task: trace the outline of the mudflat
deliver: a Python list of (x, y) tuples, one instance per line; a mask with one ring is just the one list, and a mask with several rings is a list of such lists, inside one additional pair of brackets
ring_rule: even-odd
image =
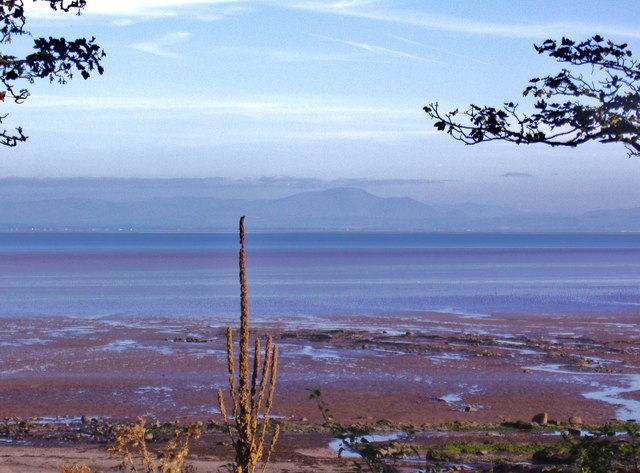
[[(322, 420), (318, 408), (309, 397), (309, 390), (320, 390), (336, 421), (345, 424), (368, 424), (382, 430), (413, 432), (416, 437), (442, 438), (427, 432), (442, 431), (442, 426), (454, 422), (480, 426), (511, 421), (529, 421), (538, 414), (546, 413), (550, 423), (566, 424), (571, 416), (587, 424), (600, 424), (615, 418), (626, 420), (640, 418), (640, 322), (635, 314), (604, 313), (559, 315), (529, 314), (474, 315), (468, 314), (416, 313), (384, 318), (327, 316), (320, 327), (306, 322), (295, 328), (291, 320), (253, 324), (253, 336), (272, 335), (281, 352), (273, 416), (283, 424), (284, 432), (275, 461), (284, 463), (278, 471), (300, 471), (307, 461), (318, 472), (320, 458), (335, 472), (335, 452), (329, 448), (330, 435), (321, 429)], [(189, 319), (112, 317), (91, 319), (58, 317), (54, 318), (6, 318), (0, 319), (1, 413), (6, 422), (26, 418), (34, 426), (25, 438), (0, 437), (0, 471), (48, 471), (38, 458), (64, 463), (65, 458), (88, 456), (98, 469), (114, 463), (103, 445), (96, 445), (86, 438), (53, 434), (56, 430), (74, 432), (82, 417), (105, 423), (133, 422), (139, 415), (149, 420), (220, 423), (214, 390), (227, 387), (225, 327), (212, 318)], [(226, 463), (233, 457), (229, 444), (214, 438), (215, 449), (196, 448), (204, 461)]]

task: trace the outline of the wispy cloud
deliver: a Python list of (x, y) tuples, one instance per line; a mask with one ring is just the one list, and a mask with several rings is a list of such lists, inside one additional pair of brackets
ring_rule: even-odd
[(88, 2), (85, 12), (90, 15), (97, 14), (115, 16), (154, 17), (180, 16), (184, 14), (192, 14), (195, 7), (200, 7), (213, 6), (218, 7), (233, 6), (237, 4), (249, 3), (244, 0), (109, 0), (101, 2)]
[(376, 128), (367, 129), (362, 128), (358, 129), (328, 130), (306, 131), (298, 131), (281, 135), (280, 141), (287, 142), (292, 140), (305, 141), (355, 141), (359, 140), (376, 141), (394, 141), (418, 138), (425, 138), (436, 134), (428, 129), (410, 130), (392, 130), (392, 131)]
[(397, 57), (419, 61), (436, 62), (406, 52), (370, 44), (341, 39), (320, 35), (313, 35), (313, 36), (334, 42), (345, 44), (377, 55)]
[(241, 55), (258, 58), (267, 58), (271, 60), (283, 62), (316, 62), (339, 61), (356, 61), (359, 59), (357, 54), (351, 53), (328, 53), (298, 49), (255, 48), (225, 47), (218, 47), (210, 49), (212, 53), (217, 54)]
[[(384, 0), (237, 0), (105, 0), (101, 1), (88, 2), (84, 12), (88, 15), (102, 15), (120, 17), (158, 18), (165, 17), (190, 16), (196, 19), (218, 20), (227, 16), (263, 8), (287, 8), (323, 14), (349, 16), (369, 20), (408, 25), (420, 28), (458, 33), (536, 39), (569, 35), (591, 35), (595, 32), (604, 35), (640, 38), (640, 30), (634, 27), (625, 28), (604, 24), (553, 21), (533, 23), (529, 22), (502, 22), (480, 21), (466, 17), (412, 10), (398, 5), (400, 2)], [(30, 16), (53, 16), (47, 2), (26, 2), (24, 7), (28, 9)]]
[(170, 49), (170, 48), (188, 39), (193, 34), (185, 32), (173, 32), (160, 37), (155, 38), (149, 41), (133, 44), (132, 47), (143, 52), (162, 57), (169, 58), (176, 58), (181, 56), (177, 53)]
[(423, 43), (416, 41), (403, 37), (394, 35), (390, 35), (390, 37), (396, 40), (413, 46), (424, 47), (426, 46)]
[[(197, 138), (201, 126), (210, 128), (215, 123), (215, 129), (226, 131), (216, 134), (216, 141), (240, 143), (248, 141), (293, 142), (327, 141), (338, 140), (345, 141), (364, 140), (401, 141), (424, 138), (438, 133), (424, 124), (421, 110), (417, 107), (388, 102), (369, 105), (355, 98), (338, 96), (332, 97), (323, 96), (299, 98), (284, 96), (256, 99), (223, 100), (182, 97), (178, 98), (166, 97), (100, 96), (90, 97), (34, 95), (34, 99), (23, 106), (34, 110), (50, 108), (58, 110), (69, 110), (70, 114), (79, 117), (99, 111), (102, 121), (114, 116), (142, 120), (152, 116), (155, 122), (164, 120), (173, 122), (178, 117), (198, 117), (198, 124), (191, 131), (199, 142), (205, 138)], [(230, 123), (236, 124), (242, 119), (243, 127), (226, 127)]]
[(564, 22), (526, 23), (505, 23), (478, 21), (471, 18), (465, 17), (415, 11), (392, 7), (393, 3), (377, 1), (329, 2), (300, 0), (293, 2), (287, 2), (288, 7), (321, 13), (356, 17), (364, 19), (408, 25), (421, 28), (459, 33), (539, 39), (549, 37), (556, 37), (569, 34), (592, 35), (594, 31), (607, 35), (622, 36), (640, 38), (640, 30), (633, 28), (628, 29), (603, 24)]
[(115, 26), (121, 27), (130, 26), (136, 23), (135, 22), (135, 21), (129, 18), (118, 18), (114, 20), (113, 20), (112, 24)]
[(534, 176), (528, 173), (518, 172), (508, 172), (503, 174), (502, 173), (501, 177), (510, 178), (530, 178)]
[(300, 121), (317, 122), (328, 120), (338, 123), (344, 123), (348, 121), (360, 122), (363, 116), (406, 117), (422, 117), (423, 113), (420, 107), (385, 103), (373, 105), (360, 103), (356, 98), (350, 99), (343, 97), (318, 97), (300, 98), (284, 96), (257, 99), (249, 98), (230, 100), (223, 100), (182, 97), (178, 98), (106, 96), (83, 97), (38, 95), (34, 94), (33, 99), (23, 106), (37, 108), (70, 108), (78, 110), (107, 110), (159, 112), (166, 111), (170, 113), (183, 111), (191, 113), (229, 114), (245, 116), (251, 118), (261, 118), (268, 117), (274, 120), (295, 118)]

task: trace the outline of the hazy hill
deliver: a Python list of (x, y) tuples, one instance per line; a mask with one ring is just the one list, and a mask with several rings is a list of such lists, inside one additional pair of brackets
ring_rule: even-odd
[(128, 181), (123, 184), (125, 192), (115, 192), (110, 196), (108, 186), (92, 188), (89, 181), (79, 180), (77, 186), (67, 184), (68, 191), (46, 181), (34, 191), (20, 192), (0, 191), (0, 231), (28, 231), (33, 230), (68, 231), (234, 231), (239, 215), (248, 215), (254, 230), (369, 230), (392, 231), (640, 231), (640, 208), (594, 211), (578, 215), (525, 213), (505, 207), (469, 204), (442, 206), (431, 206), (409, 198), (382, 198), (358, 188), (334, 188), (311, 192), (300, 192), (283, 198), (245, 199), (229, 199), (203, 194), (202, 185), (190, 195), (187, 180), (178, 180), (176, 187), (164, 181), (165, 189), (155, 180), (150, 184), (151, 192), (136, 194), (135, 187), (142, 181)]

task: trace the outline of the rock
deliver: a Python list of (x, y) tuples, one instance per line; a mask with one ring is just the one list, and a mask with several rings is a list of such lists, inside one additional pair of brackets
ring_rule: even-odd
[(480, 456), (485, 456), (489, 455), (489, 451), (487, 450), (480, 450), (475, 453)]
[(582, 425), (583, 422), (581, 417), (577, 416), (573, 416), (568, 419), (569, 424), (574, 425)]
[(89, 420), (87, 416), (86, 415), (82, 415), (81, 418), (81, 423), (83, 424), (87, 424)]
[(467, 412), (477, 412), (478, 410), (477, 408), (470, 406), (466, 405), (464, 409), (466, 413)]
[(576, 437), (580, 437), (581, 436), (581, 432), (580, 429), (573, 428), (569, 428), (568, 427), (567, 432), (570, 436)]
[(391, 420), (387, 419), (380, 419), (376, 421), (376, 425), (383, 426), (393, 426), (393, 422)]
[(189, 343), (207, 343), (213, 341), (212, 339), (202, 338), (200, 337), (190, 336), (186, 338), (186, 342)]
[(534, 426), (531, 422), (527, 422), (519, 420), (517, 421), (505, 421), (500, 424), (503, 427), (514, 429), (523, 430), (531, 430), (535, 427)]
[(330, 341), (334, 338), (331, 334), (325, 333), (316, 333), (309, 336), (309, 340), (312, 341), (325, 342)]
[(531, 420), (533, 422), (537, 423), (541, 425), (547, 425), (548, 423), (548, 413), (544, 412), (534, 416)]

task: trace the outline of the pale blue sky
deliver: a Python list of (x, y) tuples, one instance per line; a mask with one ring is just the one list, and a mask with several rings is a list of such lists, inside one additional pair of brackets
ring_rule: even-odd
[[(51, 12), (45, 2), (29, 3), (29, 26), (35, 35), (96, 36), (109, 55), (104, 59), (105, 74), (85, 81), (79, 78), (62, 87), (45, 83), (34, 84), (29, 102), (19, 106), (3, 105), (10, 114), (5, 126), (23, 125), (30, 140), (16, 149), (1, 148), (0, 176), (56, 177), (61, 176), (184, 177), (257, 178), (263, 176), (378, 179), (385, 178), (447, 181), (439, 186), (411, 187), (410, 195), (424, 201), (503, 203), (531, 209), (623, 207), (640, 206), (640, 159), (628, 159), (623, 146), (594, 144), (571, 150), (497, 143), (468, 147), (434, 131), (421, 106), (437, 100), (446, 108), (476, 104), (498, 105), (509, 100), (523, 101), (520, 94), (531, 77), (559, 70), (560, 65), (535, 53), (532, 43), (564, 35), (582, 40), (597, 33), (628, 44), (640, 56), (640, 4), (639, 0), (604, 1), (443, 1), (363, 0), (339, 1), (284, 0), (90, 0), (82, 17)], [(10, 47), (19, 50), (20, 40)]]

